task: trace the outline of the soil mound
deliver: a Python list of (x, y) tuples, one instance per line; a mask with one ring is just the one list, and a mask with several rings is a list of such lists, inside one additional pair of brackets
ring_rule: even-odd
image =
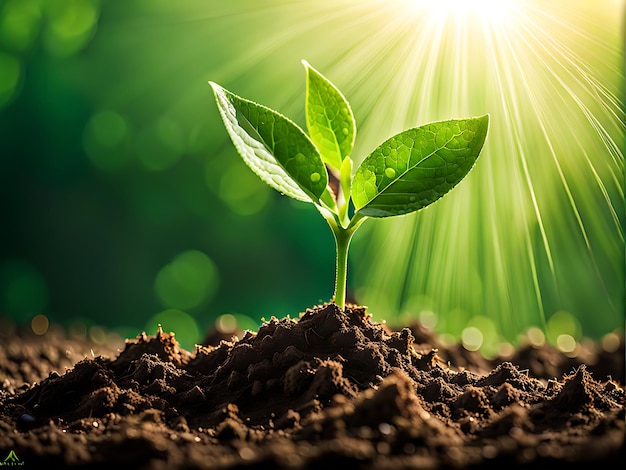
[[(173, 335), (162, 331), (127, 341), (123, 350), (109, 356), (101, 355), (81, 359), (62, 375), (55, 371), (35, 383), (15, 386), (16, 378), (7, 378), (0, 392), (0, 454), (12, 452), (26, 465), (35, 464), (106, 468), (114, 464), (144, 468), (319, 468), (323, 465), (347, 465), (352, 468), (478, 468), (507, 465), (516, 467), (563, 464), (620, 463), (624, 457), (624, 390), (612, 377), (596, 378), (584, 363), (562, 377), (550, 379), (536, 378), (510, 361), (500, 362), (485, 374), (450, 366), (435, 348), (415, 348), (415, 329), (391, 330), (383, 324), (373, 322), (363, 307), (350, 306), (343, 311), (331, 303), (306, 310), (299, 318), (270, 319), (255, 332), (246, 332), (241, 338), (198, 347), (192, 352), (181, 349)], [(12, 371), (11, 367), (0, 365), (0, 371)]]

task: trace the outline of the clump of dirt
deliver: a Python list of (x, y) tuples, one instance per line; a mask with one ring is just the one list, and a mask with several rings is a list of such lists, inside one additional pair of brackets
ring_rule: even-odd
[[(198, 346), (191, 352), (181, 349), (172, 334), (161, 331), (126, 341), (124, 349), (114, 354), (86, 357), (62, 374), (54, 372), (38, 381), (18, 387), (8, 378), (0, 392), (0, 453), (13, 451), (25, 464), (109, 467), (113, 464), (133, 465), (138, 468), (319, 468), (323, 465), (347, 465), (353, 468), (472, 468), (507, 465), (516, 467), (601, 462), (609, 465), (624, 460), (624, 392), (620, 383), (611, 377), (596, 377), (584, 363), (567, 374), (547, 380), (533, 376), (511, 361), (502, 361), (486, 372), (473, 372), (470, 367), (455, 368), (436, 348), (426, 347), (422, 337), (416, 344), (415, 329), (390, 330), (385, 324), (373, 322), (364, 307), (350, 306), (343, 311), (331, 303), (308, 309), (297, 318), (270, 319), (255, 332), (247, 332), (239, 339)], [(12, 368), (0, 365), (4, 375)]]

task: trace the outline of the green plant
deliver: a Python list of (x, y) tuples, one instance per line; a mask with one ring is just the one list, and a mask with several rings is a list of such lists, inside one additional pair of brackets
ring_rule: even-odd
[(353, 164), (350, 157), (356, 136), (356, 124), (349, 102), (332, 83), (303, 60), (306, 71), (306, 122), (309, 135), (288, 118), (269, 108), (238, 96), (210, 81), (221, 117), (234, 145), (245, 162), (263, 181), (284, 195), (314, 204), (331, 228), (336, 244), (336, 271), (334, 301), (341, 309), (345, 308), (348, 248), (354, 233), (366, 219), (403, 215), (419, 210), (438, 200), (460, 182), (472, 168), (483, 146), (488, 128), (488, 115), (466, 119), (437, 122), (406, 130), (388, 139), (367, 156), (352, 177)]

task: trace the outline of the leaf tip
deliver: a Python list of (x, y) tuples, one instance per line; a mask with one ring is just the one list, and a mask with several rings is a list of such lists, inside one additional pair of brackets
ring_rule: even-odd
[(212, 81), (208, 81), (209, 85), (216, 91), (221, 89), (222, 87), (216, 83)]
[(302, 59), (301, 61), (302, 65), (306, 67), (306, 68), (310, 68), (311, 67), (309, 63), (306, 59)]
[(487, 134), (489, 130), (490, 124), (490, 115), (491, 114), (487, 113), (484, 115), (479, 117), (479, 122), (481, 126), (485, 128), (485, 134)]

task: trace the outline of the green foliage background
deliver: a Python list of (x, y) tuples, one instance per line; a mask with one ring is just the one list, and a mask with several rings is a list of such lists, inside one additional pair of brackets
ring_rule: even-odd
[[(550, 56), (540, 51), (534, 63), (546, 73), (541, 82), (515, 82), (501, 88), (501, 101), (492, 99), (499, 83), (489, 81), (489, 62), (480, 53), (488, 44), (443, 42), (435, 50), (423, 14), (408, 1), (194, 1), (0, 0), (0, 315), (27, 325), (37, 313), (63, 325), (103, 326), (129, 337), (160, 322), (190, 347), (222, 314), (235, 314), (244, 327), (253, 328), (263, 317), (293, 315), (330, 298), (333, 289), (334, 249), (331, 233), (313, 207), (284, 198), (264, 185), (240, 161), (221, 124), (208, 81), (213, 80), (244, 96), (274, 108), (304, 126), (304, 58), (332, 80), (351, 101), (359, 129), (354, 157), (358, 164), (374, 147), (398, 130), (436, 120), (489, 113), (493, 123), (482, 159), (471, 182), (427, 213), (379, 224), (366, 224), (351, 247), (349, 280), (352, 299), (368, 306), (376, 318), (398, 323), (417, 318), (439, 318), (436, 328), (458, 340), (469, 325), (496, 339), (512, 341), (529, 326), (540, 326), (553, 340), (560, 332), (597, 337), (624, 325), (623, 69), (622, 2), (603, 0), (604, 8), (585, 6), (584, 2), (554, 2), (544, 16), (573, 23), (571, 40), (559, 35), (559, 46), (575, 47), (576, 68), (565, 61), (545, 65)], [(577, 119), (565, 99), (527, 104), (528, 90), (539, 89), (553, 97), (555, 88), (570, 90), (568, 98), (580, 97), (592, 119)], [(441, 52), (430, 70), (417, 62), (432, 50)], [(517, 59), (495, 51), (492, 63)], [(518, 101), (505, 96), (518, 85)], [(536, 13), (542, 2), (526, 2)], [(536, 126), (535, 115), (550, 126)], [(559, 163), (544, 172), (549, 160)]]

